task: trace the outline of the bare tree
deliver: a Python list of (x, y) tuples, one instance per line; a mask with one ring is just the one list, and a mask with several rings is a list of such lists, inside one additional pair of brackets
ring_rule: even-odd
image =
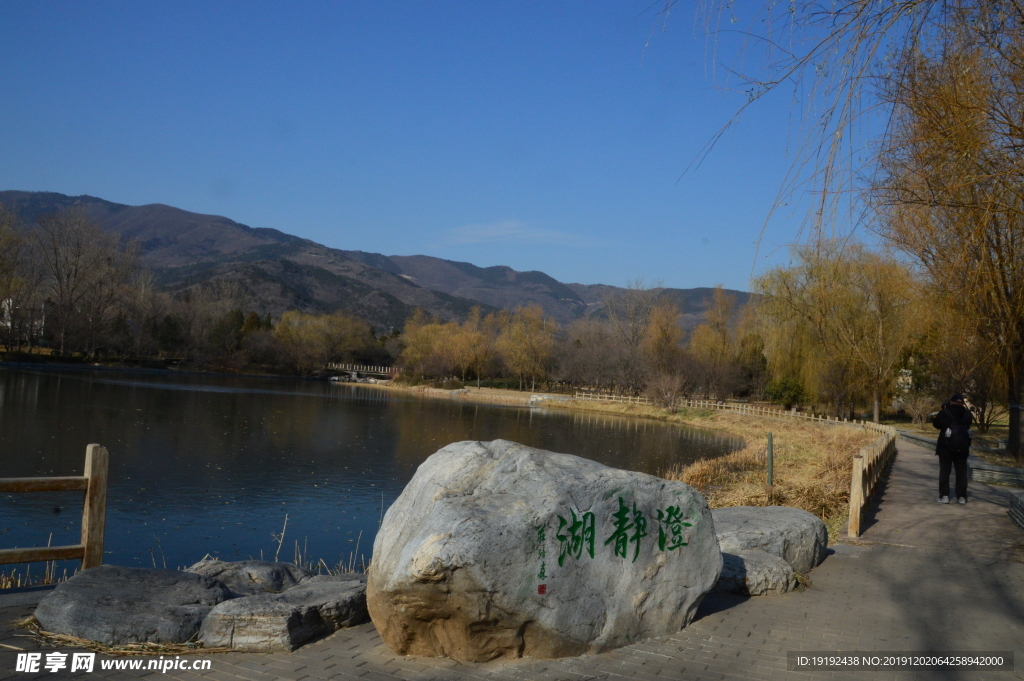
[(33, 245), (26, 237), (16, 214), (0, 203), (0, 320), (5, 328), (6, 336), (4, 340), (7, 349), (20, 348), (23, 342), (28, 342), (29, 350), (42, 332), (43, 312), (38, 296), (41, 277), (41, 272)]
[(64, 353), (73, 335), (79, 331), (80, 340), (89, 351), (94, 350), (98, 338), (107, 322), (116, 297), (123, 289), (134, 267), (135, 250), (121, 248), (117, 235), (103, 231), (79, 206), (40, 217), (35, 235), (45, 275), (45, 289), (49, 302), (59, 353)]
[(605, 321), (591, 318), (577, 319), (562, 330), (557, 349), (557, 371), (556, 378), (575, 386), (601, 390), (611, 390), (616, 384), (616, 368), (620, 365), (621, 345), (617, 343), (609, 326)]
[(646, 334), (661, 287), (647, 287), (642, 279), (629, 281), (626, 289), (605, 298), (604, 302), (610, 324), (624, 344), (630, 348), (639, 348)]
[(735, 335), (733, 327), (733, 314), (736, 302), (732, 295), (725, 293), (723, 286), (717, 285), (711, 298), (705, 301), (704, 323), (695, 328), (690, 340), (690, 349), (698, 363), (702, 375), (701, 379), (706, 397), (713, 395), (720, 399), (733, 392), (738, 382), (738, 363), (735, 357)]
[(647, 334), (661, 289), (660, 284), (649, 288), (641, 278), (628, 282), (625, 290), (607, 297), (604, 301), (610, 326), (623, 349), (617, 369), (618, 381), (621, 387), (628, 392), (638, 392), (642, 390), (646, 376), (645, 360), (642, 345)]

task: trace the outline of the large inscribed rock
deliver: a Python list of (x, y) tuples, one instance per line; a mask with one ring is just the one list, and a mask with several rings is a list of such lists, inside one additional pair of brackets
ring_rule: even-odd
[(740, 506), (719, 508), (712, 511), (715, 526), (722, 551), (732, 553), (748, 549), (759, 549), (783, 559), (798, 573), (806, 573), (822, 562), (827, 552), (828, 535), (826, 526), (820, 518), (802, 509), (780, 506), (761, 507)]
[(462, 442), (449, 445), (427, 459), (388, 511), (376, 539), (367, 590), (368, 611), (385, 643), (398, 653), (478, 661), (525, 656), (547, 658), (608, 650), (649, 636), (673, 634), (691, 621), (702, 598), (715, 584), (723, 564), (710, 512), (703, 497), (688, 485), (634, 472), (613, 469), (589, 460), (498, 440), (491, 442)]

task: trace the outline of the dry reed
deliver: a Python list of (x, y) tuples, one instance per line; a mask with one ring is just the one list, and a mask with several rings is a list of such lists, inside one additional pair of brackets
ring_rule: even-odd
[(56, 561), (49, 561), (44, 564), (43, 573), (35, 577), (31, 571), (31, 565), (26, 565), (24, 574), (17, 568), (12, 568), (8, 571), (0, 573), (0, 590), (7, 589), (55, 584), (66, 581), (77, 572), (77, 568), (73, 570), (71, 576), (65, 568), (60, 576), (56, 575)]
[[(570, 401), (552, 405), (559, 408), (582, 409), (650, 418), (704, 428), (721, 430), (743, 437), (748, 445), (742, 449), (713, 459), (705, 459), (686, 465), (678, 465), (660, 473), (662, 477), (685, 482), (700, 490), (712, 508), (743, 505), (759, 506), (784, 505), (801, 508), (822, 518), (829, 530), (830, 541), (834, 541), (847, 519), (853, 455), (878, 437), (877, 433), (852, 425), (828, 425), (783, 417), (770, 418), (713, 410), (682, 410), (674, 414), (664, 409), (643, 405)], [(774, 440), (774, 486), (769, 491), (766, 478), (767, 450), (765, 437), (772, 431)]]
[(182, 644), (154, 643), (143, 642), (118, 645), (109, 645), (86, 639), (44, 631), (35, 617), (31, 617), (14, 623), (16, 627), (30, 631), (29, 637), (44, 645), (57, 648), (66, 647), (80, 648), (112, 656), (127, 655), (178, 655), (185, 654), (235, 652), (233, 649), (224, 647), (204, 648), (200, 642), (187, 642)]

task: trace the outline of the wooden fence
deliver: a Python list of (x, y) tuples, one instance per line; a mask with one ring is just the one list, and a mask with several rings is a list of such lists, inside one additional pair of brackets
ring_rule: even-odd
[[(707, 400), (684, 400), (679, 403), (681, 407), (730, 411), (738, 414), (778, 419), (801, 419), (826, 425), (852, 425), (877, 432), (879, 437), (853, 457), (852, 463), (848, 534), (852, 538), (858, 538), (864, 510), (878, 489), (884, 473), (896, 452), (897, 431), (893, 427), (866, 421), (850, 420), (767, 407), (744, 403)], [(574, 398), (591, 401), (626, 402), (640, 404), (651, 404), (647, 398), (594, 393), (577, 392)]]
[(739, 414), (781, 419), (798, 419), (830, 425), (853, 425), (881, 432), (891, 428), (870, 421), (842, 419), (837, 417), (779, 409), (740, 402), (722, 402), (710, 400), (683, 400), (679, 406), (691, 408), (716, 409), (735, 412)]
[(601, 401), (649, 405), (651, 402), (648, 398), (640, 396), (630, 396), (591, 392), (576, 391), (574, 394), (574, 399), (589, 401)]
[(74, 476), (21, 478), (0, 478), (0, 493), (72, 491), (85, 491), (81, 532), (81, 540), (79, 544), (63, 546), (4, 549), (0, 550), (0, 564), (5, 564), (80, 559), (82, 570), (102, 564), (104, 539), (106, 495), (109, 455), (105, 448), (97, 444), (89, 444), (86, 450), (84, 476)]

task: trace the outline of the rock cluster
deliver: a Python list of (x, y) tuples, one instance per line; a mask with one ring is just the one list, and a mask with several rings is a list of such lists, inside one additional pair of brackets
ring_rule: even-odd
[(797, 586), (797, 573), (807, 573), (823, 560), (827, 551), (827, 528), (821, 519), (801, 509), (780, 506), (764, 507), (739, 506), (714, 509), (712, 514), (719, 543), (724, 559), (723, 571), (715, 590), (746, 595), (784, 594)]
[(365, 579), (363, 575), (316, 576), (291, 564), (260, 561), (223, 562), (205, 560), (183, 571), (101, 566), (81, 572), (55, 588), (38, 606), (34, 615), (44, 630), (113, 645), (138, 642), (183, 643), (197, 638), (208, 647), (230, 647), (255, 651), (291, 650), (311, 640), (366, 620)]
[(286, 651), (371, 617), (384, 642), (400, 655), (443, 656), (470, 662), (522, 657), (548, 658), (604, 651), (653, 636), (674, 634), (692, 620), (703, 597), (711, 590), (749, 595), (782, 594), (798, 586), (797, 576), (819, 565), (828, 550), (825, 523), (808, 512), (788, 507), (735, 507), (710, 510), (701, 494), (686, 484), (604, 466), (594, 461), (498, 440), (452, 443), (427, 459), (385, 516), (374, 545), (373, 561), (368, 575), (317, 576), (291, 564), (261, 561), (203, 561), (181, 571), (102, 566), (83, 571), (43, 598), (35, 613), (43, 629), (112, 645), (137, 642), (178, 643), (199, 639), (204, 645), (254, 651)]
[(367, 589), (368, 610), (384, 642), (399, 654), (442, 656), (471, 661), (521, 657), (547, 658), (608, 650), (650, 636), (673, 634), (691, 621), (702, 598), (716, 583), (723, 564), (710, 512), (702, 495), (686, 484), (608, 467), (593, 461), (498, 440), (491, 442), (462, 442), (449, 445), (427, 459), (385, 516), (375, 542)]

